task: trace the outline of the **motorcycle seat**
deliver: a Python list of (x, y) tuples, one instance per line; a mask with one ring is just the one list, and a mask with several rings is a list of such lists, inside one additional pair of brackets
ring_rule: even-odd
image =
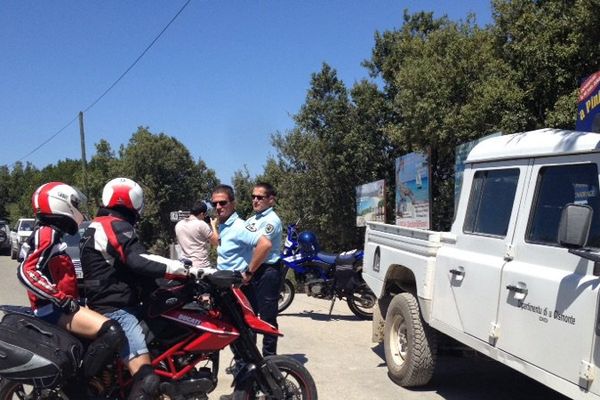
[(7, 314), (10, 313), (18, 314), (22, 314), (26, 315), (33, 316), (33, 311), (32, 311), (31, 307), (15, 305), (0, 305), (0, 311), (1, 311)]
[(357, 250), (355, 249), (353, 250), (347, 251), (339, 254), (335, 261), (337, 266), (338, 265), (353, 265), (355, 262), (357, 258)]
[(318, 252), (316, 256), (317, 259), (331, 265), (334, 265), (339, 254), (336, 253)]

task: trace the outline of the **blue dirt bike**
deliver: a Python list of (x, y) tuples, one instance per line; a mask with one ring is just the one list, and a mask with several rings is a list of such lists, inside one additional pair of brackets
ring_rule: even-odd
[[(284, 248), (282, 252), (283, 270), (283, 280), (279, 298), (278, 308), (279, 312), (285, 310), (293, 301), (297, 287), (310, 296), (327, 300), (331, 300), (329, 315), (331, 314), (336, 298), (345, 299), (351, 311), (358, 317), (365, 320), (372, 319), (374, 307), (376, 303), (376, 297), (362, 278), (362, 269), (363, 251), (357, 249), (337, 254), (320, 251), (316, 236), (310, 231), (297, 232), (297, 223), (288, 225)], [(293, 272), (295, 283), (286, 277), (290, 268)]]

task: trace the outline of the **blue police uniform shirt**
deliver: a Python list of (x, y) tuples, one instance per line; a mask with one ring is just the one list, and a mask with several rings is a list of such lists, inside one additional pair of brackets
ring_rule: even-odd
[(272, 207), (269, 208), (258, 213), (250, 218), (246, 222), (246, 227), (249, 231), (256, 232), (269, 238), (273, 244), (270, 252), (264, 262), (270, 264), (278, 262), (280, 258), (282, 239), (282, 224), (280, 219), (275, 212)]
[(234, 270), (242, 272), (246, 270), (251, 260), (254, 248), (261, 236), (258, 232), (253, 232), (245, 228), (245, 221), (234, 212), (227, 221), (219, 225), (219, 244), (217, 248), (217, 269), (222, 270)]

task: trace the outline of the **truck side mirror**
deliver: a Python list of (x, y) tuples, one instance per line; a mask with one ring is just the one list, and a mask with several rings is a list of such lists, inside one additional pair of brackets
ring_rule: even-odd
[(562, 210), (558, 233), (558, 241), (561, 246), (569, 248), (580, 248), (584, 247), (588, 239), (593, 213), (593, 208), (587, 205), (567, 204)]

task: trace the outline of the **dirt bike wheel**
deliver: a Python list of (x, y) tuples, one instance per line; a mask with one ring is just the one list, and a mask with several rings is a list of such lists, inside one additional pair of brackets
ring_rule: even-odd
[[(285, 379), (284, 398), (281, 400), (318, 400), (316, 385), (313, 378), (305, 367), (300, 363), (291, 357), (275, 355), (265, 358), (275, 364), (281, 372)], [(233, 395), (233, 400), (250, 400), (263, 399), (264, 394), (259, 391), (255, 382), (251, 380), (247, 380), (236, 386)]]
[(364, 282), (363, 284), (354, 291), (347, 299), (347, 303), (351, 311), (359, 318), (365, 320), (373, 320), (373, 310), (376, 303), (377, 299), (375, 295)]
[(3, 378), (0, 381), (0, 400), (18, 400), (22, 399), (35, 400), (59, 400), (63, 398), (58, 393), (48, 390), (43, 390), (39, 393), (35, 392), (32, 386), (24, 385), (20, 383), (7, 380)]
[(289, 279), (285, 279), (285, 280), (279, 295), (278, 306), (278, 312), (282, 312), (290, 306), (294, 298), (295, 294), (295, 289), (293, 283)]

